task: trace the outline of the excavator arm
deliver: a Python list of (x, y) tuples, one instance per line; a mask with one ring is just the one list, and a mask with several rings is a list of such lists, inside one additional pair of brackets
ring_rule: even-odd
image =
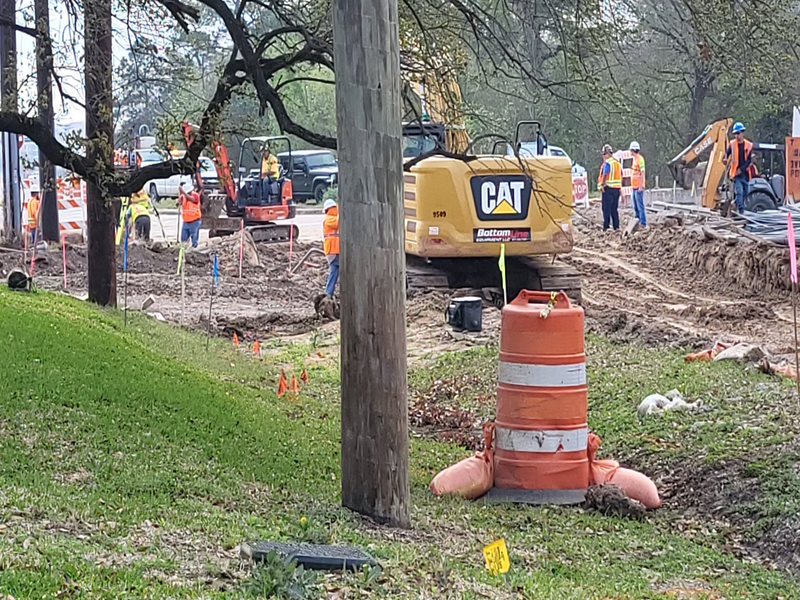
[(426, 127), (427, 123), (444, 126), (444, 144), (446, 150), (458, 153), (465, 153), (469, 145), (469, 139), (466, 129), (463, 113), (463, 101), (460, 87), (456, 79), (446, 79), (445, 81), (433, 80), (428, 77), (422, 78), (406, 75), (406, 90), (405, 96), (407, 104), (410, 105), (409, 125), (414, 125)]
[(717, 191), (726, 171), (726, 167), (723, 161), (725, 150), (728, 140), (728, 132), (732, 124), (732, 119), (728, 118), (716, 121), (705, 128), (703, 132), (675, 157), (670, 161), (668, 165), (676, 183), (686, 189), (691, 189), (688, 180), (688, 174), (692, 168), (706, 152), (710, 150), (709, 156), (702, 182), (702, 206), (709, 208), (715, 208), (717, 201)]
[[(236, 197), (236, 192), (231, 171), (227, 149), (223, 143), (221, 137), (216, 136), (209, 142), (209, 146), (212, 150), (214, 154), (213, 160), (220, 186), (228, 198), (233, 202)], [(187, 147), (191, 144), (194, 139), (194, 132), (198, 127), (186, 121), (181, 124), (182, 131)], [(199, 185), (202, 185), (199, 169), (194, 173)]]

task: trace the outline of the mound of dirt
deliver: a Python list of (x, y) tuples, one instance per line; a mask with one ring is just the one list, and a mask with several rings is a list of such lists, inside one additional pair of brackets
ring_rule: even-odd
[(729, 242), (706, 238), (700, 231), (678, 228), (671, 228), (654, 226), (647, 231), (624, 240), (622, 244), (625, 249), (657, 258), (662, 269), (673, 270), (696, 279), (706, 287), (717, 289), (722, 292), (732, 291), (738, 294), (744, 290), (758, 296), (772, 293), (783, 294), (790, 289), (788, 249), (767, 244), (760, 244), (744, 238)]
[(637, 501), (631, 499), (617, 486), (613, 484), (603, 484), (605, 485), (592, 486), (587, 489), (584, 504), (585, 508), (599, 512), (604, 515), (639, 520), (643, 519), (646, 511), (645, 507)]
[(633, 342), (650, 347), (662, 347), (699, 349), (708, 346), (709, 340), (701, 336), (687, 332), (665, 325), (661, 325), (653, 321), (633, 316), (625, 312), (617, 311), (613, 312), (590, 306), (586, 306), (586, 329), (591, 332), (601, 334), (614, 341), (625, 343)]

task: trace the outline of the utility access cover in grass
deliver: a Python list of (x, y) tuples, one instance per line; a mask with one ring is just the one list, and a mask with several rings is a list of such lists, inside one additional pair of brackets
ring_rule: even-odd
[(360, 570), (365, 564), (371, 567), (377, 565), (375, 559), (358, 548), (345, 546), (320, 545), (301, 543), (283, 543), (260, 541), (256, 542), (246, 542), (241, 545), (241, 554), (243, 558), (259, 562), (266, 560), (271, 551), (280, 557), (293, 560), (307, 569), (335, 571), (348, 570)]

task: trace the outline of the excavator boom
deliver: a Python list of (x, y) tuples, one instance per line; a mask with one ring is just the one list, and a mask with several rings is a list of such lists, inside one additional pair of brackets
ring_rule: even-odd
[(700, 161), (701, 156), (710, 151), (702, 182), (702, 206), (713, 209), (717, 203), (717, 191), (725, 173), (726, 168), (722, 161), (728, 139), (728, 132), (732, 124), (732, 119), (728, 118), (716, 121), (707, 126), (704, 131), (676, 156), (670, 161), (668, 165), (676, 183), (685, 189), (691, 189), (690, 175), (693, 165)]

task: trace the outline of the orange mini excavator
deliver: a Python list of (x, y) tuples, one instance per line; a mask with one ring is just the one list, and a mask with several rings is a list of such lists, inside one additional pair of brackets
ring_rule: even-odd
[[(219, 190), (205, 190), (197, 170), (196, 183), (203, 191), (202, 214), (203, 227), (208, 229), (210, 237), (232, 234), (240, 230), (242, 220), (255, 241), (277, 242), (297, 238), (299, 231), (296, 225), (283, 224), (275, 222), (293, 218), (295, 214), (291, 176), (291, 140), (285, 136), (247, 138), (241, 142), (238, 165), (238, 178), (234, 181), (227, 150), (220, 136), (215, 136), (209, 144), (214, 154), (214, 161), (219, 182)], [(288, 171), (281, 169), (277, 177), (263, 176), (259, 169), (246, 170), (242, 164), (247, 159), (258, 164), (266, 151), (275, 154), (275, 146), (286, 146), (289, 152)], [(184, 137), (188, 147), (193, 140), (195, 127), (185, 121), (182, 125)]]

